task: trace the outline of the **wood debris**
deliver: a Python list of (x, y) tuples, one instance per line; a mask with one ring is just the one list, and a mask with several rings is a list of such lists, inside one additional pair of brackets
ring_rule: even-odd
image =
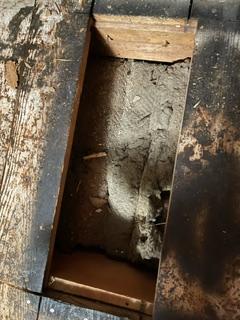
[(83, 160), (90, 160), (92, 159), (106, 157), (107, 155), (107, 153), (105, 152), (98, 152), (100, 153), (96, 153), (88, 155), (83, 157)]
[(6, 62), (5, 67), (5, 73), (6, 81), (9, 86), (13, 88), (17, 88), (18, 84), (18, 76), (16, 63), (17, 62), (10, 60)]

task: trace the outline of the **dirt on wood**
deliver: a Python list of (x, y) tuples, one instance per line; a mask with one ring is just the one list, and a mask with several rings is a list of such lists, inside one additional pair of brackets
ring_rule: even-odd
[(175, 154), (185, 101), (185, 96), (189, 71), (189, 60), (172, 64), (166, 64), (138, 61), (103, 58), (92, 58), (88, 64), (85, 82), (73, 148), (73, 153), (67, 181), (58, 236), (58, 244), (65, 249), (73, 248), (78, 245), (103, 249), (107, 254), (137, 262), (148, 260), (157, 260), (161, 252), (162, 240), (171, 185)]

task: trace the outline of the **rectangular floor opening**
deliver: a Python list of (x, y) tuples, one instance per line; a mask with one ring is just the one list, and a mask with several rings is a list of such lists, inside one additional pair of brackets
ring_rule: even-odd
[[(150, 316), (152, 314), (159, 260), (161, 251), (171, 188), (173, 168), (184, 105), (194, 39), (195, 23), (187, 25), (185, 21), (169, 22), (148, 18), (126, 22), (119, 17), (116, 22), (112, 17), (96, 17), (92, 29), (92, 38), (74, 138), (54, 249), (50, 262), (48, 289), (118, 307), (120, 316), (122, 308)], [(182, 51), (174, 55), (176, 48)]]

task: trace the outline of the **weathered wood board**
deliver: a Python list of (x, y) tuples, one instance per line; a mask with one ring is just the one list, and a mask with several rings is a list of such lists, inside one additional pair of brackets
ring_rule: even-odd
[[(0, 64), (0, 88), (1, 92), (0, 97), (1, 104), (0, 113), (0, 123), (1, 133), (0, 146), (1, 150), (0, 163), (0, 171), (1, 185), (5, 168), (5, 164), (11, 139), (12, 126), (15, 108), (14, 107), (17, 97), (17, 84), (18, 78), (16, 62), (17, 58), (19, 59), (23, 54), (23, 48), (25, 45), (27, 40), (23, 28), (29, 30), (34, 2), (33, 0), (29, 0), (24, 3), (1, 4), (1, 12), (3, 13), (3, 17), (0, 21), (0, 37), (1, 41), (0, 48), (1, 59)], [(21, 20), (17, 18), (18, 13), (21, 18)]]
[(76, 0), (67, 1), (61, 0), (52, 1), (42, 0), (33, 1), (26, 0), (22, 1), (0, 1), (0, 11), (2, 15), (0, 23), (0, 98), (1, 102), (0, 111), (0, 123), (1, 127), (0, 142), (0, 280), (22, 288), (26, 288), (36, 292), (41, 291), (48, 254), (55, 213), (60, 201), (72, 137), (72, 130), (74, 126), (85, 66), (86, 52), (88, 45), (88, 26), (91, 1), (80, 2)]
[[(202, 4), (210, 3), (210, 7), (214, 12), (210, 10), (209, 19), (205, 19), (200, 16), (196, 42), (196, 48), (193, 60), (185, 113), (176, 162), (171, 200), (167, 228), (158, 281), (154, 319), (174, 320), (225, 319), (234, 320), (240, 318), (240, 278), (239, 274), (240, 266), (240, 203), (239, 199), (240, 185), (240, 132), (239, 128), (240, 118), (240, 74), (238, 70), (240, 66), (240, 23), (239, 18), (240, 6), (239, 2), (220, 4), (213, 6), (213, 1), (195, 1), (198, 6), (193, 9), (194, 14), (198, 14)], [(229, 8), (228, 16), (218, 17)], [(232, 3), (237, 12), (230, 14)], [(211, 14), (219, 13), (216, 18)]]
[(38, 320), (77, 320), (81, 319), (84, 320), (115, 320), (128, 319), (126, 318), (121, 318), (108, 314), (93, 310), (82, 308), (68, 304), (58, 302), (48, 298), (42, 298), (39, 314)]
[(94, 15), (95, 43), (94, 49), (101, 55), (113, 56), (116, 57), (154, 61), (173, 62), (191, 57), (193, 52), (196, 27), (196, 21), (183, 19), (166, 19), (150, 17), (134, 16), (120, 16), (116, 15)]
[(0, 284), (0, 295), (1, 299), (0, 308), (0, 319), (7, 320), (37, 320), (40, 300), (40, 297), (34, 295), (15, 288), (10, 287), (4, 284)]
[(191, 0), (183, 0), (179, 1), (173, 0), (164, 1), (160, 0), (145, 0), (139, 1), (137, 0), (127, 1), (97, 0), (93, 8), (93, 13), (95, 34), (94, 43), (95, 43), (94, 50), (101, 55), (123, 58), (169, 62), (183, 60), (192, 56), (196, 26), (196, 22), (188, 20), (191, 9)]

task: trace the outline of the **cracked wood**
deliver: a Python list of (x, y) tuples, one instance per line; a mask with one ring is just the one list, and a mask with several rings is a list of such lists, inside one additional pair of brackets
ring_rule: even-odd
[(1, 319), (12, 320), (38, 320), (38, 308), (39, 310), (40, 297), (6, 285), (4, 284), (0, 284), (0, 298), (1, 296), (0, 313)]
[(1, 102), (0, 113), (1, 134), (0, 139), (0, 280), (16, 286), (29, 289), (37, 292), (41, 291), (48, 254), (56, 207), (61, 198), (62, 183), (64, 179), (64, 174), (68, 159), (68, 150), (71, 145), (71, 139), (81, 88), (86, 56), (84, 52), (87, 48), (87, 31), (91, 1), (86, 1), (84, 7), (77, 1), (72, 0), (67, 2), (60, 0), (54, 1), (40, 0), (34, 1), (27, 0), (23, 1), (0, 2), (2, 17), (0, 24), (0, 33), (1, 37), (0, 46), (0, 98)]

